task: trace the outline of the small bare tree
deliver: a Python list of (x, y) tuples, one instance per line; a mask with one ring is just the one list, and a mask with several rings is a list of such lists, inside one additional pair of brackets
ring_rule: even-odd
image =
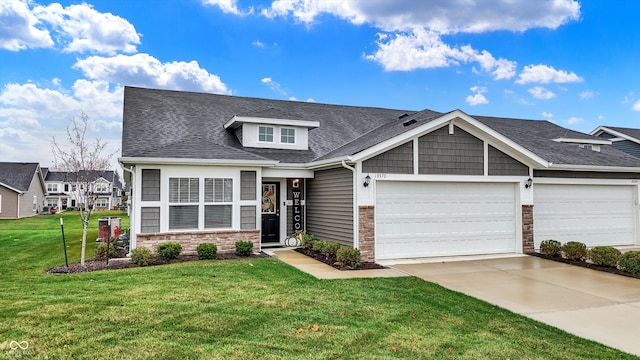
[(95, 181), (103, 171), (109, 169), (111, 159), (116, 153), (105, 153), (107, 143), (97, 139), (91, 144), (86, 138), (88, 123), (88, 116), (82, 111), (80, 119), (72, 118), (71, 123), (66, 129), (66, 141), (62, 143), (57, 141), (53, 136), (51, 141), (55, 167), (57, 171), (65, 171), (69, 176), (68, 181), (76, 185), (74, 192), (72, 184), (71, 196), (76, 202), (83, 225), (81, 257), (81, 265), (85, 265), (86, 238), (90, 219), (98, 194), (95, 190)]

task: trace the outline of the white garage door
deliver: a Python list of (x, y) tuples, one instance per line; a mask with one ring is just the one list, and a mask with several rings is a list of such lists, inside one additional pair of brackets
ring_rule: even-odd
[(578, 241), (584, 243), (588, 246), (605, 245), (634, 245), (636, 219), (634, 202), (635, 196), (634, 186), (590, 185), (565, 185), (537, 184), (533, 186), (534, 196), (534, 238), (535, 248), (538, 249), (541, 241), (549, 239), (557, 240), (563, 243), (570, 241)]
[(433, 182), (406, 182), (378, 181), (376, 207), (376, 258), (384, 259), (481, 254), (506, 253), (515, 252), (516, 234), (516, 224), (515, 185), (502, 183), (455, 183)]

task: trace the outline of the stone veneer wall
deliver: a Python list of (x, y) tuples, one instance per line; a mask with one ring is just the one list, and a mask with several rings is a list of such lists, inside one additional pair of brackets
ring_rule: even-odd
[(375, 210), (374, 206), (359, 206), (359, 248), (361, 255), (361, 261), (366, 262), (371, 262), (375, 261)]
[(231, 253), (235, 252), (235, 241), (252, 241), (254, 245), (253, 250), (255, 254), (261, 250), (260, 243), (260, 234), (259, 230), (230, 230), (228, 231), (206, 231), (184, 232), (153, 233), (147, 234), (137, 234), (136, 241), (136, 246), (149, 248), (152, 252), (156, 253), (156, 248), (158, 244), (166, 242), (179, 242), (183, 249), (181, 254), (189, 255), (193, 255), (197, 254), (196, 247), (201, 243), (216, 243), (218, 253)]
[(523, 253), (529, 253), (534, 251), (534, 228), (533, 209), (533, 205), (522, 205), (522, 239)]

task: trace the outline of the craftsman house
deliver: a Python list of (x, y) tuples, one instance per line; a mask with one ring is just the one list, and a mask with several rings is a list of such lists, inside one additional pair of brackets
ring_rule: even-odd
[(126, 87), (124, 97), (122, 152), (121, 162), (127, 183), (131, 185), (131, 247), (154, 247), (162, 241), (180, 241), (189, 253), (201, 242), (217, 242), (220, 251), (232, 251), (235, 240), (252, 240), (256, 251), (263, 247), (282, 244), (286, 235), (303, 229), (321, 239), (332, 240), (360, 249), (364, 260), (480, 254), (521, 253), (537, 248), (541, 240), (579, 241), (592, 245), (640, 245), (638, 207), (639, 159), (615, 148), (611, 140), (566, 129), (547, 121), (473, 116), (456, 109), (447, 113), (335, 105)]

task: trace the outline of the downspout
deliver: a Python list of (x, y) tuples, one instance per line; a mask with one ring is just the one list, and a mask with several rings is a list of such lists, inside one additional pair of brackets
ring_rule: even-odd
[(131, 205), (128, 210), (130, 219), (129, 230), (129, 253), (125, 256), (130, 257), (131, 255), (131, 251), (136, 248), (136, 232), (134, 231), (135, 227), (135, 216), (134, 195), (133, 190), (134, 192), (135, 173), (132, 169), (135, 167), (131, 165), (131, 169), (127, 168), (123, 165), (122, 168), (125, 171), (131, 173), (131, 183), (129, 200)]
[(352, 178), (353, 188), (353, 202), (352, 206), (353, 210), (353, 220), (354, 218), (353, 231), (354, 236), (353, 243), (353, 247), (358, 249), (359, 245), (359, 229), (358, 206), (358, 192), (357, 171), (354, 167), (347, 165), (345, 160), (342, 160), (341, 163), (344, 168), (351, 170), (353, 174)]

